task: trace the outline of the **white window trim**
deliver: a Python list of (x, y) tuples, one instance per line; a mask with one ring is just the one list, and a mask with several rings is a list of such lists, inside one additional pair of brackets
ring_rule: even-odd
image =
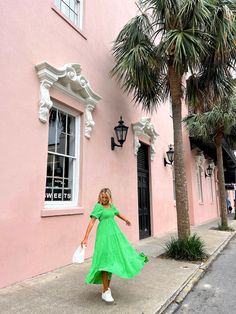
[(84, 0), (80, 0), (80, 12), (79, 13), (80, 17), (78, 18), (80, 18), (80, 22), (78, 26), (82, 31), (83, 27), (83, 19), (84, 5)]
[(214, 177), (214, 172), (215, 166), (214, 162), (210, 162), (212, 163), (209, 163), (209, 166), (213, 169), (212, 174), (210, 177), (206, 177), (206, 179), (209, 179), (210, 185), (210, 190), (211, 204), (214, 204), (214, 194), (215, 196), (214, 189), (214, 179), (213, 181)]
[[(80, 9), (78, 13), (79, 21), (79, 23), (78, 24), (71, 20), (69, 16), (60, 9), (57, 5), (55, 0), (53, 0), (52, 3), (53, 7), (56, 8), (57, 12), (72, 25), (72, 26), (77, 28), (81, 30), (83, 29), (83, 21), (84, 13), (83, 15), (84, 9), (84, 0), (80, 0)], [(69, 6), (68, 6), (69, 8), (71, 7)]]
[(154, 160), (155, 152), (155, 143), (156, 139), (159, 134), (155, 131), (155, 128), (152, 122), (151, 123), (151, 118), (147, 117), (142, 117), (139, 122), (135, 123), (132, 124), (133, 133), (134, 149), (134, 155), (136, 155), (137, 157), (138, 150), (141, 144), (140, 145), (139, 138), (141, 136), (143, 136), (149, 140), (151, 145), (150, 146), (150, 152), (151, 160)]
[(197, 179), (198, 193), (199, 203), (202, 204), (203, 202), (203, 194), (202, 179), (202, 175), (203, 171), (201, 166), (198, 165), (197, 168)]
[(204, 161), (205, 163), (205, 158), (203, 152), (199, 152), (198, 155), (195, 156), (196, 170), (196, 177), (197, 181), (198, 195), (199, 203), (202, 204), (203, 204), (204, 201), (202, 180), (203, 166)]
[(60, 201), (62, 202), (54, 201), (45, 201), (44, 204), (45, 209), (57, 209), (62, 208), (66, 209), (72, 207), (76, 207), (78, 203), (79, 197), (79, 193), (80, 171), (80, 121), (81, 121), (79, 113), (65, 106), (63, 106), (56, 102), (53, 102), (53, 107), (58, 109), (75, 117), (75, 130), (76, 134), (75, 149), (76, 162), (75, 163), (75, 169), (73, 175), (73, 189), (72, 194), (73, 198), (72, 201)]

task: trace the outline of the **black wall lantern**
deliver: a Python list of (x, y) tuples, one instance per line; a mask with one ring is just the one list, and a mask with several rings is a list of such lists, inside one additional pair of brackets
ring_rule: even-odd
[(205, 173), (205, 177), (211, 177), (213, 172), (213, 168), (209, 165), (208, 166)]
[(119, 145), (115, 143), (114, 137), (111, 137), (111, 149), (114, 150), (115, 148), (115, 146), (120, 147), (122, 147), (124, 142), (125, 142), (127, 135), (128, 131), (128, 127), (124, 125), (124, 121), (122, 119), (122, 115), (120, 118), (120, 121), (118, 121), (119, 125), (114, 128), (116, 135), (117, 140), (119, 143)]
[(168, 160), (168, 162), (165, 157), (164, 159), (164, 166), (168, 165), (166, 164), (172, 165), (172, 164), (174, 160), (174, 149), (173, 145), (170, 144), (168, 147), (169, 147), (169, 150), (166, 152)]

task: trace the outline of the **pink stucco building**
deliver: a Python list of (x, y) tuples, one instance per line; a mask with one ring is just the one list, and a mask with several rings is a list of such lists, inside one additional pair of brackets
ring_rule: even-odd
[[(24, 0), (16, 1), (0, 2), (0, 38), (1, 42), (0, 59), (2, 77), (1, 92), (1, 101), (0, 145), (1, 149), (0, 240), (0, 288), (30, 277), (71, 263), (72, 254), (82, 239), (89, 220), (89, 214), (97, 200), (98, 191), (103, 187), (109, 187), (113, 193), (113, 200), (119, 210), (133, 222), (131, 227), (119, 224), (132, 243), (149, 236), (157, 236), (176, 229), (176, 215), (174, 191), (174, 177), (172, 167), (168, 165), (164, 166), (168, 145), (173, 143), (171, 109), (168, 101), (160, 107), (152, 116), (133, 106), (132, 98), (125, 95), (110, 74), (113, 63), (111, 51), (113, 41), (124, 24), (138, 12), (134, 1), (86, 0), (77, 1), (55, 0), (35, 1)], [(191, 224), (199, 224), (216, 218), (219, 212), (217, 196), (215, 168), (212, 177), (205, 177), (206, 168), (213, 163), (207, 159), (198, 145), (191, 145), (187, 134), (184, 130), (185, 159), (187, 174)], [(121, 115), (129, 130), (123, 148), (116, 147), (112, 151), (110, 141)], [(95, 228), (91, 235), (87, 253), (91, 257), (95, 232)]]

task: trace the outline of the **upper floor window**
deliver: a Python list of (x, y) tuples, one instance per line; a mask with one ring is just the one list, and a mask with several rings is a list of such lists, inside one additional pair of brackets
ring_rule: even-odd
[(197, 166), (197, 172), (196, 170), (197, 180), (198, 194), (199, 202), (202, 203), (203, 203), (203, 196), (202, 181), (202, 167), (198, 165)]
[(55, 4), (64, 15), (74, 24), (80, 28), (82, 28), (82, 14), (83, 4), (83, 0), (55, 0)]
[(78, 148), (79, 139), (78, 138), (78, 133), (79, 115), (74, 115), (64, 108), (58, 107), (56, 105), (51, 109), (49, 119), (48, 151), (47, 171), (45, 195), (45, 204), (50, 206), (52, 205), (57, 206), (64, 205), (76, 205), (78, 197), (78, 167), (79, 163)]

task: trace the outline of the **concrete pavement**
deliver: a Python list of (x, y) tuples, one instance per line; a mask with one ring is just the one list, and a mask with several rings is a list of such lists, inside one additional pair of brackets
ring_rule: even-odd
[[(228, 232), (213, 230), (218, 224), (218, 220), (210, 223), (191, 228), (192, 234), (196, 232), (205, 242), (207, 251), (210, 257), (206, 263), (200, 263), (182, 262), (163, 258), (160, 256), (163, 252), (163, 244), (176, 234), (175, 233), (169, 234), (163, 237), (153, 237), (140, 241), (134, 245), (137, 251), (142, 251), (149, 256), (149, 261), (139, 275), (130, 280), (128, 280), (113, 276), (111, 288), (115, 302), (109, 306), (101, 300), (101, 285), (86, 285), (84, 282), (91, 264), (91, 259), (89, 259), (83, 264), (70, 265), (30, 279), (0, 290), (0, 314), (37, 314), (42, 313), (53, 314), (104, 314), (108, 313), (119, 314), (143, 314), (172, 313), (190, 290), (203, 274), (210, 264), (231, 239), (235, 232)], [(236, 230), (236, 220), (232, 220), (233, 214), (231, 214), (231, 218), (228, 223)]]

